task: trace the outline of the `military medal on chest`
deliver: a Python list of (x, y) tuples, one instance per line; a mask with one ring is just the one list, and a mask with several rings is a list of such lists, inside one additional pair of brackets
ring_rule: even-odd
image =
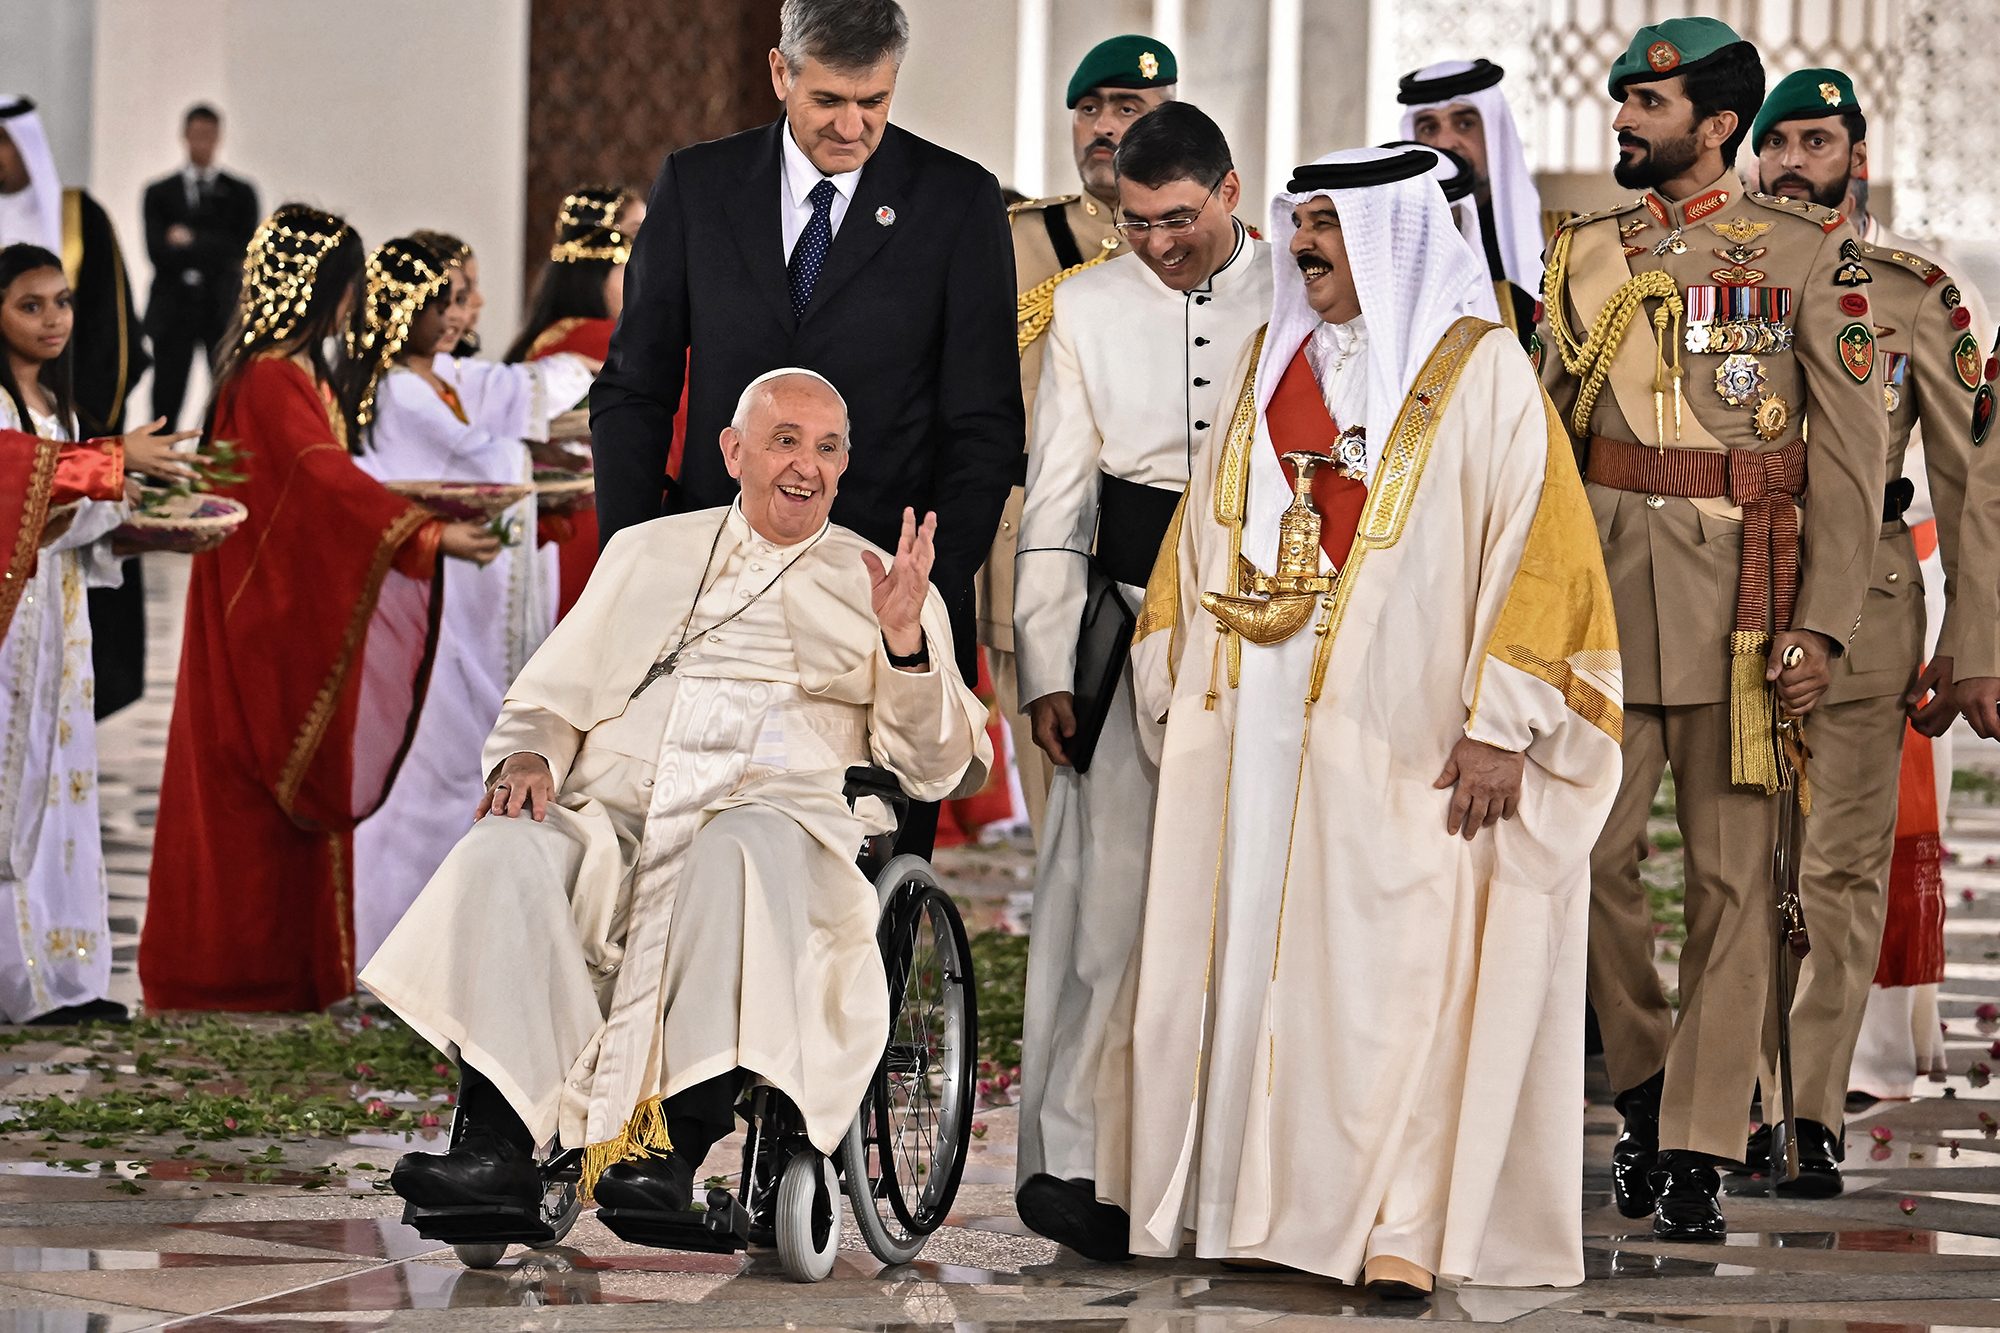
[(1340, 433), (1332, 452), (1340, 475), (1352, 479), (1365, 481), (1366, 433), (1364, 426), (1353, 426)]

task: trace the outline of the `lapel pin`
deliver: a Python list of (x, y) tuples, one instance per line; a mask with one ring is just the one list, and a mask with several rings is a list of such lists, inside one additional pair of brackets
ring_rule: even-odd
[(874, 216), (878, 224), (885, 227), (893, 225), (896, 220), (896, 213), (894, 209), (886, 205), (878, 208)]

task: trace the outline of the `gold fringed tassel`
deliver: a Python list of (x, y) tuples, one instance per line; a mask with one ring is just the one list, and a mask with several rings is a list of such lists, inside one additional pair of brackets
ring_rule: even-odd
[(1771, 636), (1765, 631), (1737, 631), (1730, 634), (1731, 670), (1730, 710), (1731, 722), (1731, 781), (1735, 786), (1759, 789), (1767, 796), (1778, 792), (1780, 785), (1773, 731), (1774, 718), (1771, 685), (1765, 680)]
[(608, 1141), (586, 1145), (580, 1173), (580, 1192), (584, 1198), (594, 1198), (594, 1188), (606, 1169), (619, 1162), (647, 1155), (663, 1155), (673, 1149), (662, 1111), (663, 1098), (655, 1097), (638, 1105), (617, 1137)]

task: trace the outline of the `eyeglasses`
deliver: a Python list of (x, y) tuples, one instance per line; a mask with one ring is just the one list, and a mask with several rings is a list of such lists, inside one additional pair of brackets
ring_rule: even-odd
[(1121, 233), (1128, 243), (1137, 245), (1156, 228), (1166, 235), (1176, 237), (1186, 235), (1192, 230), (1208, 202), (1214, 198), (1221, 182), (1219, 181), (1210, 190), (1200, 205), (1191, 213), (1154, 222), (1142, 221), (1128, 221), (1114, 224), (1115, 229)]

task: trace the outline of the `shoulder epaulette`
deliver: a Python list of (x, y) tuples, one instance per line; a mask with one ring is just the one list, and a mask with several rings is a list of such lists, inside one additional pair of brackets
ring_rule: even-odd
[(1036, 211), (1053, 206), (1064, 206), (1079, 199), (1081, 194), (1064, 195), (1025, 200), (1008, 205), (1009, 218), (1028, 211)]
[(1765, 208), (1803, 218), (1817, 226), (1825, 233), (1831, 233), (1846, 222), (1845, 215), (1838, 211), (1811, 202), (1757, 192), (1746, 192), (1744, 198)]
[(1933, 286), (1947, 277), (1946, 272), (1936, 263), (1922, 256), (1903, 249), (1882, 246), (1856, 241), (1856, 249), (1861, 256), (1869, 260), (1900, 266), (1923, 280), (1926, 286)]
[[(1616, 206), (1588, 213), (1570, 215), (1560, 220), (1554, 231), (1575, 229), (1597, 221), (1625, 214), (1641, 207), (1643, 202), (1643, 197), (1637, 197)], [(1545, 223), (1555, 210), (1544, 210)]]

